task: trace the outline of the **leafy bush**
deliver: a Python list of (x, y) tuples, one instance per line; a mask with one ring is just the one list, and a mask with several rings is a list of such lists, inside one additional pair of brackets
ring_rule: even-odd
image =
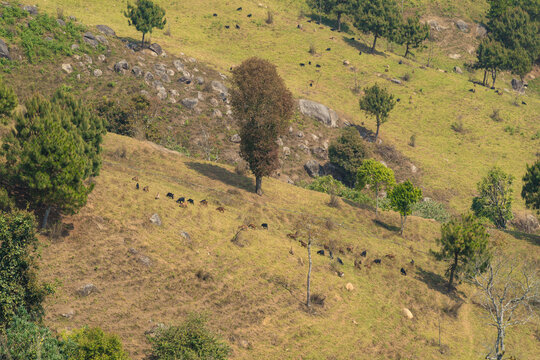
[(67, 358), (63, 353), (63, 342), (58, 340), (47, 327), (42, 327), (30, 321), (29, 315), (23, 309), (20, 314), (14, 317), (7, 328), (4, 335), (0, 333), (0, 359), (19, 360), (67, 360)]
[(179, 359), (188, 360), (220, 360), (227, 359), (230, 352), (229, 346), (222, 340), (208, 330), (206, 326), (206, 320), (202, 315), (192, 314), (182, 325), (163, 328), (158, 329), (155, 337), (148, 339), (152, 346), (151, 359), (158, 360), (175, 360)]
[(450, 215), (445, 207), (443, 203), (431, 200), (419, 202), (413, 205), (413, 215), (428, 219), (433, 219), (437, 221), (442, 223), (446, 223), (450, 219)]
[(374, 207), (374, 200), (368, 196), (357, 190), (349, 188), (339, 181), (335, 179), (330, 175), (318, 177), (312, 182), (308, 184), (304, 184), (300, 182), (299, 185), (307, 189), (325, 193), (338, 196), (355, 202), (361, 204), (366, 204)]
[(343, 173), (345, 181), (350, 187), (354, 186), (356, 179), (356, 175), (358, 170), (362, 164), (363, 159), (367, 158), (369, 154), (369, 150), (357, 129), (353, 127), (349, 127), (344, 130), (339, 138), (332, 142), (328, 150), (330, 161)]
[(89, 328), (85, 327), (74, 332), (66, 336), (67, 344), (67, 352), (69, 355), (69, 360), (128, 360), (129, 358), (127, 354), (124, 350), (121, 342), (117, 335), (108, 334), (99, 328)]
[(96, 108), (97, 112), (99, 116), (107, 120), (107, 131), (115, 133), (121, 135), (130, 136), (134, 136), (134, 126), (132, 118), (129, 112), (118, 104), (112, 100), (104, 99)]
[(9, 211), (13, 209), (15, 204), (13, 200), (9, 197), (8, 193), (4, 188), (0, 187), (0, 211)]
[(0, 81), (0, 124), (4, 118), (11, 116), (13, 110), (17, 107), (18, 103), (17, 97), (14, 92), (13, 89), (5, 85), (1, 78)]

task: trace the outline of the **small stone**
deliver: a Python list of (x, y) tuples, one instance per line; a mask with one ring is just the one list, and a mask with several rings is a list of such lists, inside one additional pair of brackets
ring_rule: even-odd
[(190, 233), (184, 232), (186, 231), (182, 231), (180, 232), (180, 236), (182, 236), (187, 242), (191, 242), (191, 238), (189, 234)]
[(72, 317), (76, 314), (75, 313), (73, 309), (66, 309), (68, 310), (64, 310), (61, 314), (62, 317), (69, 319), (74, 318)]
[(121, 60), (114, 65), (114, 71), (120, 73), (124, 73), (126, 69), (127, 70), (129, 69), (129, 65), (126, 60)]
[(146, 82), (152, 82), (154, 79), (154, 75), (150, 72), (146, 72), (144, 78)]
[(143, 72), (141, 68), (137, 66), (134, 66), (132, 69), (132, 74), (137, 77), (141, 77), (143, 76)]
[(182, 62), (179, 60), (175, 60), (174, 59), (173, 64), (177, 70), (178, 71), (180, 72), (184, 70), (184, 66)]
[(461, 54), (455, 53), (451, 54), (449, 54), (448, 57), (452, 59), (457, 60), (461, 58)]
[(392, 81), (391, 82), (395, 83), (396, 84), (402, 84), (401, 80), (394, 78), (390, 80)]
[(61, 19), (57, 19), (57, 21), (58, 25), (62, 27), (66, 26), (66, 25), (65, 21)]
[(1, 38), (0, 41), (0, 58), (5, 58), (10, 59), (10, 53), (7, 45)]
[(90, 283), (79, 288), (76, 292), (79, 296), (85, 297), (88, 296), (93, 293), (98, 292), (98, 290), (96, 286), (94, 284)]
[(212, 115), (212, 117), (217, 118), (222, 118), (223, 116), (222, 112), (218, 109), (214, 109)]
[(408, 309), (407, 308), (403, 308), (402, 311), (405, 316), (409, 319), (413, 319), (413, 315), (411, 311)]
[(73, 71), (72, 65), (70, 64), (62, 64), (61, 67), (64, 72), (68, 74), (71, 74)]
[(352, 283), (347, 283), (346, 285), (346, 289), (349, 291), (353, 291), (354, 289), (354, 287)]
[(182, 105), (189, 109), (192, 109), (196, 107), (199, 101), (197, 98), (185, 98), (181, 100)]
[(461, 68), (459, 66), (455, 66), (454, 68), (454, 72), (458, 74), (462, 74), (463, 72)]
[(310, 160), (304, 164), (304, 167), (309, 176), (314, 177), (315, 177), (319, 176), (320, 170), (320, 164), (315, 160)]
[(219, 106), (219, 103), (217, 99), (213, 98), (212, 97), (209, 101), (211, 106), (215, 107)]
[(79, 49), (80, 46), (77, 44), (72, 44), (71, 46), (71, 50), (75, 50), (74, 51)]
[(283, 146), (284, 144), (283, 145), (283, 140), (280, 138), (279, 137), (276, 141), (276, 144), (279, 146)]
[(196, 78), (196, 80), (199, 85), (203, 85), (205, 83), (205, 79), (204, 78), (199, 76), (199, 77)]
[(289, 155), (290, 157), (291, 152), (289, 147), (283, 147), (282, 151), (283, 151), (284, 156), (288, 157)]
[(92, 58), (87, 54), (83, 54), (84, 61), (88, 64), (92, 64), (93, 62)]
[(102, 76), (103, 73), (102, 70), (98, 69), (96, 69), (93, 71), (93, 75), (96, 77), (98, 77)]
[(250, 345), (249, 342), (243, 339), (242, 338), (239, 342), (239, 344), (242, 348), (247, 349), (249, 349)]
[(97, 35), (96, 38), (96, 40), (100, 43), (104, 45), (108, 45), (109, 43), (108, 41), (105, 37), (101, 35)]
[(162, 224), (161, 220), (158, 214), (156, 213), (150, 217), (150, 222), (159, 226), (163, 225)]
[(233, 134), (235, 135), (231, 136), (230, 141), (234, 143), (239, 143), (241, 142), (241, 138), (239, 134)]
[(462, 20), (457, 20), (456, 23), (456, 25), (460, 31), (465, 32), (469, 32), (469, 25), (465, 22)]
[(199, 91), (197, 93), (197, 97), (199, 101), (204, 101), (205, 98), (203, 93)]
[(304, 137), (304, 133), (302, 131), (298, 131), (296, 135), (297, 135), (298, 138), (302, 138)]
[(107, 36), (116, 36), (116, 34), (114, 30), (108, 26), (106, 25), (98, 25), (97, 24), (96, 29), (102, 33)]

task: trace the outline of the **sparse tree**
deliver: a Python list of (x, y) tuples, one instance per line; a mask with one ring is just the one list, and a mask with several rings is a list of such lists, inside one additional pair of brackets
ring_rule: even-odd
[(359, 102), (361, 110), (365, 111), (369, 115), (375, 116), (377, 128), (375, 138), (375, 143), (377, 142), (380, 126), (388, 120), (390, 111), (394, 108), (395, 104), (394, 96), (388, 92), (386, 88), (382, 87), (376, 84), (371, 87), (365, 89), (365, 95), (361, 98)]
[(14, 109), (17, 107), (18, 103), (17, 97), (14, 92), (12, 88), (8, 87), (0, 78), (0, 123), (5, 123), (5, 120), (10, 117)]
[(390, 188), (395, 184), (395, 179), (393, 170), (385, 166), (381, 163), (373, 159), (365, 159), (357, 173), (357, 181), (356, 186), (359, 190), (363, 189), (367, 185), (369, 185), (375, 194), (376, 200), (376, 214), (378, 214), (379, 192), (385, 188), (388, 190)]
[(341, 136), (331, 143), (328, 150), (330, 162), (335, 165), (341, 173), (344, 181), (349, 187), (354, 187), (356, 180), (356, 175), (364, 159), (369, 155), (369, 151), (365, 143), (357, 129), (353, 127), (349, 127), (342, 132)]
[(502, 360), (506, 352), (505, 341), (507, 328), (524, 324), (531, 320), (534, 316), (533, 306), (540, 300), (540, 282), (538, 276), (538, 270), (533, 266), (522, 265), (517, 267), (517, 262), (505, 255), (498, 257), (487, 265), (487, 270), (483, 271), (485, 266), (483, 261), (479, 261), (468, 281), (474, 285), (480, 292), (483, 298), (481, 305), (488, 312), (489, 325), (497, 328), (497, 336), (492, 350), (487, 354), (486, 359)]
[(403, 45), (404, 43), (406, 47), (405, 58), (410, 52), (410, 48), (416, 49), (420, 47), (424, 41), (428, 39), (429, 35), (429, 25), (420, 23), (419, 17), (417, 16), (407, 18), (407, 20), (402, 22), (396, 31), (395, 40), (397, 43)]
[(338, 25), (338, 31), (341, 31), (341, 21), (342, 15), (348, 12), (350, 8), (351, 0), (308, 0), (307, 3), (310, 8), (321, 13), (328, 15), (335, 15), (337, 19)]
[(485, 217), (491, 220), (497, 228), (505, 228), (507, 221), (512, 219), (513, 215), (511, 210), (513, 189), (512, 185), (514, 178), (512, 175), (506, 173), (497, 167), (493, 167), (488, 173), (477, 185), (479, 196), (474, 198), (471, 207), (477, 216), (481, 217)]
[(388, 195), (390, 202), (390, 208), (395, 211), (400, 213), (401, 222), (400, 233), (402, 236), (404, 229), (405, 223), (407, 218), (412, 212), (413, 205), (422, 199), (422, 190), (416, 187), (408, 180), (404, 182), (399, 184), (392, 188), (392, 189)]
[(394, 0), (360, 0), (355, 8), (353, 12), (354, 20), (354, 26), (358, 29), (364, 32), (373, 34), (374, 40), (372, 45), (371, 52), (374, 53), (375, 51), (377, 39), (380, 37), (392, 37), (399, 23), (400, 15)]
[(26, 114), (16, 116), (14, 129), (4, 140), (1, 153), (4, 157), (6, 166), (0, 168), (0, 180), (8, 191), (27, 201), (35, 208), (45, 208), (45, 214), (42, 227), (46, 226), (51, 209), (61, 212), (73, 213), (84, 205), (88, 195), (94, 187), (87, 181), (90, 176), (98, 176), (101, 164), (100, 155), (102, 138), (105, 132), (104, 121), (94, 115), (79, 101), (60, 91), (49, 101), (39, 96), (30, 99), (26, 104)]
[(487, 87), (487, 76), (490, 72), (493, 81), (492, 85), (494, 87), (497, 76), (497, 72), (507, 68), (508, 58), (508, 52), (500, 42), (487, 38), (482, 40), (476, 51), (477, 59), (476, 63), (474, 65), (475, 68), (484, 70), (483, 85)]
[(523, 178), (523, 185), (521, 193), (522, 198), (524, 199), (527, 207), (540, 211), (540, 160), (537, 160), (533, 165), (529, 166), (527, 164), (527, 169), (526, 173)]
[(469, 213), (453, 219), (449, 222), (441, 225), (441, 238), (437, 241), (441, 248), (439, 252), (435, 254), (438, 260), (445, 260), (450, 262), (449, 266), (447, 269), (446, 274), (449, 278), (448, 286), (451, 290), (454, 280), (471, 268), (466, 266), (479, 258), (486, 258), (489, 235), (483, 225), (473, 214)]
[(135, 6), (128, 3), (127, 9), (124, 13), (124, 17), (128, 18), (128, 24), (135, 27), (138, 31), (142, 33), (142, 47), (144, 48), (145, 35), (152, 32), (154, 28), (163, 29), (166, 24), (165, 14), (165, 10), (151, 1), (149, 0), (137, 0)]
[(288, 121), (292, 115), (294, 106), (292, 94), (286, 87), (282, 79), (278, 74), (275, 66), (268, 61), (254, 57), (247, 60), (233, 70), (233, 85), (231, 101), (235, 116), (240, 125), (240, 155), (249, 165), (256, 179), (256, 193), (262, 196), (262, 176), (269, 176), (279, 166), (278, 157), (279, 147), (276, 142), (279, 136), (283, 135), (287, 129)]

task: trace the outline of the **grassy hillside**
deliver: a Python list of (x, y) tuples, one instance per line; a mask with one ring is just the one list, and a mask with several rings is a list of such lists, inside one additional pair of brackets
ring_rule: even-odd
[[(156, 31), (151, 39), (160, 43), (172, 54), (185, 53), (213, 66), (224, 73), (247, 57), (258, 55), (276, 63), (279, 71), (296, 96), (320, 101), (333, 108), (344, 118), (373, 130), (374, 122), (359, 111), (357, 94), (352, 91), (356, 80), (361, 88), (377, 82), (385, 84), (401, 100), (382, 129), (383, 142), (393, 145), (418, 167), (423, 177), (423, 185), (431, 191), (438, 200), (448, 201), (453, 208), (460, 211), (468, 208), (475, 191), (475, 185), (491, 166), (496, 164), (518, 177), (515, 186), (516, 195), (520, 190), (525, 164), (534, 160), (540, 147), (540, 99), (534, 92), (518, 98), (512, 91), (502, 90), (502, 96), (480, 86), (475, 93), (467, 91), (474, 87), (469, 79), (479, 80), (481, 75), (467, 72), (461, 75), (451, 72), (454, 65), (462, 66), (474, 57), (475, 27), (471, 20), (480, 21), (487, 6), (484, 2), (421, 1), (405, 2), (407, 6), (423, 6), (424, 19), (433, 18), (446, 25), (445, 38), (451, 39), (451, 44), (441, 42), (434, 45), (432, 68), (424, 68), (431, 50), (418, 51), (416, 58), (399, 64), (403, 48), (392, 46), (396, 54), (390, 51), (373, 55), (365, 55), (366, 46), (372, 42), (370, 35), (331, 32), (329, 27), (307, 22), (308, 18), (299, 16), (304, 8), (302, 1), (266, 1), (259, 6), (259, 1), (230, 2), (186, 0), (161, 3), (166, 9), (171, 36), (165, 36), (162, 31)], [(51, 12), (61, 7), (66, 15), (71, 14), (92, 25), (105, 23), (112, 26), (120, 36), (140, 37), (123, 16), (124, 2), (67, 0), (63, 1), (37, 0), (39, 6)], [(471, 22), (470, 34), (460, 33), (452, 22), (459, 17)], [(504, 74), (497, 80), (501, 89), (510, 89), (510, 74)], [(400, 85), (389, 82), (393, 78), (400, 78), (407, 74), (411, 77)], [(267, 25), (265, 21), (268, 9), (274, 13), (274, 24)], [(490, 117), (494, 110), (499, 110), (503, 121), (495, 122)], [(462, 133), (451, 130), (454, 123), (464, 125)], [(319, 71), (313, 66), (300, 67), (299, 62), (322, 65)], [(382, 40), (378, 46), (379, 51), (388, 50), (389, 46)], [(416, 135), (416, 147), (408, 146), (411, 135)], [(454, 61), (447, 56), (458, 52), (462, 58)], [(312, 57), (308, 52), (311, 43), (318, 53)], [(357, 72), (342, 64), (347, 59)], [(523, 208), (521, 200), (517, 199), (516, 207)], [(241, 4), (243, 11), (235, 11)], [(241, 30), (233, 28), (238, 23)]]
[[(444, 289), (443, 266), (427, 254), (439, 233), (439, 223), (414, 217), (408, 222), (404, 238), (397, 235), (398, 215), (384, 212), (376, 223), (373, 212), (343, 204), (339, 210), (328, 206), (328, 195), (305, 190), (271, 179), (263, 181), (264, 197), (253, 195), (253, 179), (235, 174), (231, 167), (196, 161), (152, 144), (110, 134), (105, 139), (104, 167), (86, 207), (77, 215), (63, 219), (69, 230), (57, 237), (43, 238), (40, 270), (43, 280), (56, 283), (56, 293), (46, 301), (46, 324), (59, 331), (84, 325), (99, 326), (119, 334), (134, 359), (141, 359), (147, 346), (144, 334), (158, 323), (178, 324), (192, 311), (208, 313), (211, 327), (231, 343), (235, 359), (481, 359), (484, 345), (492, 342), (494, 332), (485, 325), (481, 310), (471, 300), (473, 290), (463, 284), (456, 295), (449, 296)], [(313, 254), (312, 291), (325, 297), (324, 306), (315, 306), (312, 314), (303, 306), (307, 268), (307, 250), (287, 237), (302, 214), (327, 221), (315, 242), (314, 251), (328, 244), (345, 263), (343, 267), (328, 258)], [(538, 350), (539, 322), (508, 331), (508, 353), (520, 359), (532, 359)], [(492, 241), (511, 255), (527, 260), (535, 260), (540, 240), (534, 236), (518, 240), (504, 233), (492, 230)], [(184, 210), (165, 196), (167, 192), (195, 199), (196, 204)], [(239, 225), (255, 223), (259, 229), (241, 232), (241, 247), (231, 241)], [(76, 289), (92, 282), (100, 291), (85, 297), (76, 296)], [(132, 176), (138, 176), (141, 186), (149, 186), (149, 193), (136, 189)], [(149, 218), (155, 212), (162, 218), (162, 226), (151, 224)], [(404, 306), (416, 316), (410, 321), (400, 313)], [(362, 269), (355, 269), (353, 263), (356, 258), (363, 260)], [(365, 267), (376, 258), (382, 258), (382, 264)], [(205, 198), (211, 204), (206, 208), (196, 203)], [(210, 274), (210, 279), (204, 280), (197, 276), (198, 272)], [(438, 345), (439, 318), (441, 326), (441, 351)], [(263, 230), (257, 225), (268, 222), (269, 230)], [(220, 205), (226, 209), (223, 215), (214, 209)], [(400, 267), (407, 269), (407, 276), (400, 275)], [(180, 232), (187, 232), (192, 240), (186, 240)], [(395, 260), (386, 259), (385, 254), (395, 254)], [(343, 277), (336, 276), (336, 270), (345, 272)], [(354, 290), (346, 290), (347, 283), (352, 283)], [(367, 259), (358, 255), (367, 249)]]

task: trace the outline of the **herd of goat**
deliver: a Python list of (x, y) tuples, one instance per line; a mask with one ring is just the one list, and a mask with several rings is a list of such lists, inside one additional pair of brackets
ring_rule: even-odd
[[(182, 208), (187, 208), (189, 204), (194, 206), (195, 202), (192, 198), (187, 199), (184, 197), (177, 197), (176, 202)], [(329, 258), (333, 260), (334, 258), (334, 254), (328, 245), (323, 245), (323, 249), (318, 250), (317, 254), (321, 256), (326, 256), (328, 253)], [(299, 231), (287, 234), (288, 238), (299, 242), (302, 247), (306, 247), (309, 245), (299, 238)], [(242, 231), (246, 231), (250, 229), (257, 229), (256, 225), (251, 223), (247, 225), (240, 225), (237, 230), (237, 234)], [(383, 259), (377, 258), (371, 263), (369, 262), (363, 265), (368, 269), (371, 268), (372, 263), (381, 265)], [(354, 262), (354, 267), (361, 270), (362, 263), (362, 259), (356, 259)], [(140, 190), (139, 178), (136, 176), (131, 179), (136, 182), (136, 189)], [(199, 201), (200, 206), (208, 206), (208, 201), (205, 199)], [(172, 192), (167, 192), (166, 197), (174, 200), (175, 196)], [(215, 209), (223, 214), (225, 211), (225, 207), (220, 206)], [(261, 229), (268, 230), (268, 223), (261, 223)], [(336, 257), (336, 260), (339, 265), (344, 265), (343, 261), (340, 257)], [(391, 260), (395, 259), (395, 255), (391, 254), (383, 256)], [(367, 250), (363, 250), (360, 254), (360, 256), (366, 258), (367, 256)], [(407, 274), (406, 270), (401, 266), (400, 274), (406, 276)], [(353, 248), (348, 245), (347, 250), (351, 254), (353, 252)], [(149, 186), (145, 186), (142, 190), (145, 192), (149, 192)], [(155, 196), (156, 200), (160, 199), (160, 195), (158, 192)], [(345, 273), (338, 271), (338, 276), (342, 277)], [(294, 253), (291, 247), (290, 254)], [(411, 264), (414, 265), (414, 260), (411, 260)]]

